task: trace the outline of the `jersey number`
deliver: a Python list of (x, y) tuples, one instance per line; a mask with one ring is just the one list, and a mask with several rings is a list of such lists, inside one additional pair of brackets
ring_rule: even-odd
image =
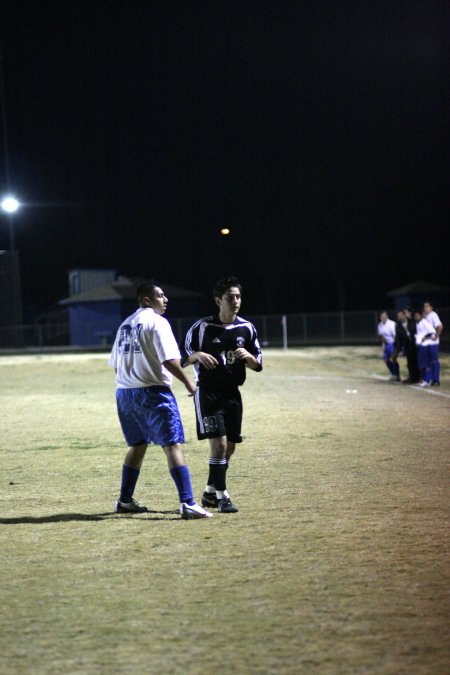
[(130, 325), (123, 325), (120, 331), (119, 344), (119, 354), (129, 354), (132, 344), (133, 346), (133, 352), (141, 352), (141, 348), (139, 339), (142, 326), (141, 324), (137, 324), (134, 328)]
[(207, 417), (203, 417), (203, 423), (205, 430), (206, 433), (215, 432), (217, 429), (217, 424), (216, 417), (214, 416), (211, 416)]
[(236, 360), (235, 355), (233, 350), (230, 350), (226, 351), (222, 351), (221, 354), (222, 360), (225, 366), (226, 364), (231, 365), (236, 362), (234, 361)]

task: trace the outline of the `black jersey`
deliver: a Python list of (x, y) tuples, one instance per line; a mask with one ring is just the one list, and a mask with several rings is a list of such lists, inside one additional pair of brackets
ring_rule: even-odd
[(194, 365), (199, 385), (211, 391), (220, 391), (237, 387), (243, 384), (246, 378), (246, 365), (244, 360), (236, 359), (234, 351), (242, 346), (255, 357), (258, 363), (258, 370), (262, 370), (262, 356), (256, 330), (252, 323), (238, 316), (232, 324), (222, 324), (218, 314), (200, 319), (191, 327), (186, 336), (182, 350), (182, 365), (186, 367), (188, 358), (193, 352), (202, 351), (215, 357), (219, 365), (212, 370), (208, 370), (197, 361)]

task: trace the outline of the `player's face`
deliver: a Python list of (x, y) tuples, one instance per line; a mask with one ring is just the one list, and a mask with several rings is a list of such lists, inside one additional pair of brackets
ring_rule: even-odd
[(383, 312), (380, 315), (380, 321), (385, 324), (388, 318), (387, 313)]
[(155, 313), (162, 315), (165, 313), (167, 306), (168, 300), (161, 288), (156, 287), (153, 295), (149, 302), (150, 306), (154, 309)]
[(222, 296), (221, 298), (216, 298), (216, 300), (221, 312), (230, 315), (234, 315), (238, 313), (241, 305), (241, 294), (239, 288), (235, 287), (230, 287)]
[(432, 306), (428, 303), (424, 303), (423, 308), (424, 313), (425, 315), (429, 314), (432, 310)]

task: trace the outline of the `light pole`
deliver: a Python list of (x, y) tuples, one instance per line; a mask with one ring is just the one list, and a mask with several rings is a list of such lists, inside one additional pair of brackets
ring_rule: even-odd
[(3, 197), (0, 205), (2, 209), (7, 215), (8, 222), (9, 228), (9, 236), (10, 248), (11, 252), (15, 250), (15, 242), (13, 220), (13, 214), (18, 210), (20, 206), (20, 202), (12, 195), (7, 195)]
[[(0, 200), (0, 207), (6, 217), (9, 228), (9, 251), (5, 256), (6, 270), (6, 279), (9, 279), (10, 288), (9, 293), (9, 298), (5, 295), (4, 302), (9, 309), (6, 310), (2, 319), (6, 325), (12, 325), (21, 326), (23, 319), (21, 294), (20, 273), (19, 253), (16, 249), (14, 227), (14, 215), (20, 207), (20, 203), (12, 194), (7, 194)], [(16, 336), (15, 342), (20, 344), (22, 339), (19, 327)], [(1, 292), (8, 294), (7, 285)]]

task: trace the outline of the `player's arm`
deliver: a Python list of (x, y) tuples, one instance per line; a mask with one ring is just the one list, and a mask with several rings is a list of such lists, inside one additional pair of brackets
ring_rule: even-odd
[(197, 351), (191, 353), (185, 361), (185, 363), (192, 364), (198, 362), (202, 365), (208, 370), (212, 370), (218, 366), (218, 362), (216, 358), (210, 354), (201, 351)]
[(251, 325), (250, 334), (249, 350), (244, 347), (237, 348), (234, 352), (236, 359), (245, 361), (246, 365), (252, 370), (258, 372), (262, 370), (262, 354), (255, 327)]
[(177, 379), (184, 384), (189, 394), (189, 395), (193, 396), (196, 391), (196, 386), (187, 376), (181, 366), (179, 359), (170, 359), (163, 362), (163, 366)]
[(439, 325), (435, 327), (435, 331), (438, 338), (440, 337), (443, 330), (443, 324), (439, 324)]
[(181, 364), (183, 368), (197, 362), (203, 366), (206, 370), (212, 370), (218, 366), (218, 362), (216, 358), (210, 354), (201, 350), (201, 346), (199, 336), (200, 324), (203, 322), (200, 320), (190, 328), (186, 335), (181, 351), (182, 357)]

